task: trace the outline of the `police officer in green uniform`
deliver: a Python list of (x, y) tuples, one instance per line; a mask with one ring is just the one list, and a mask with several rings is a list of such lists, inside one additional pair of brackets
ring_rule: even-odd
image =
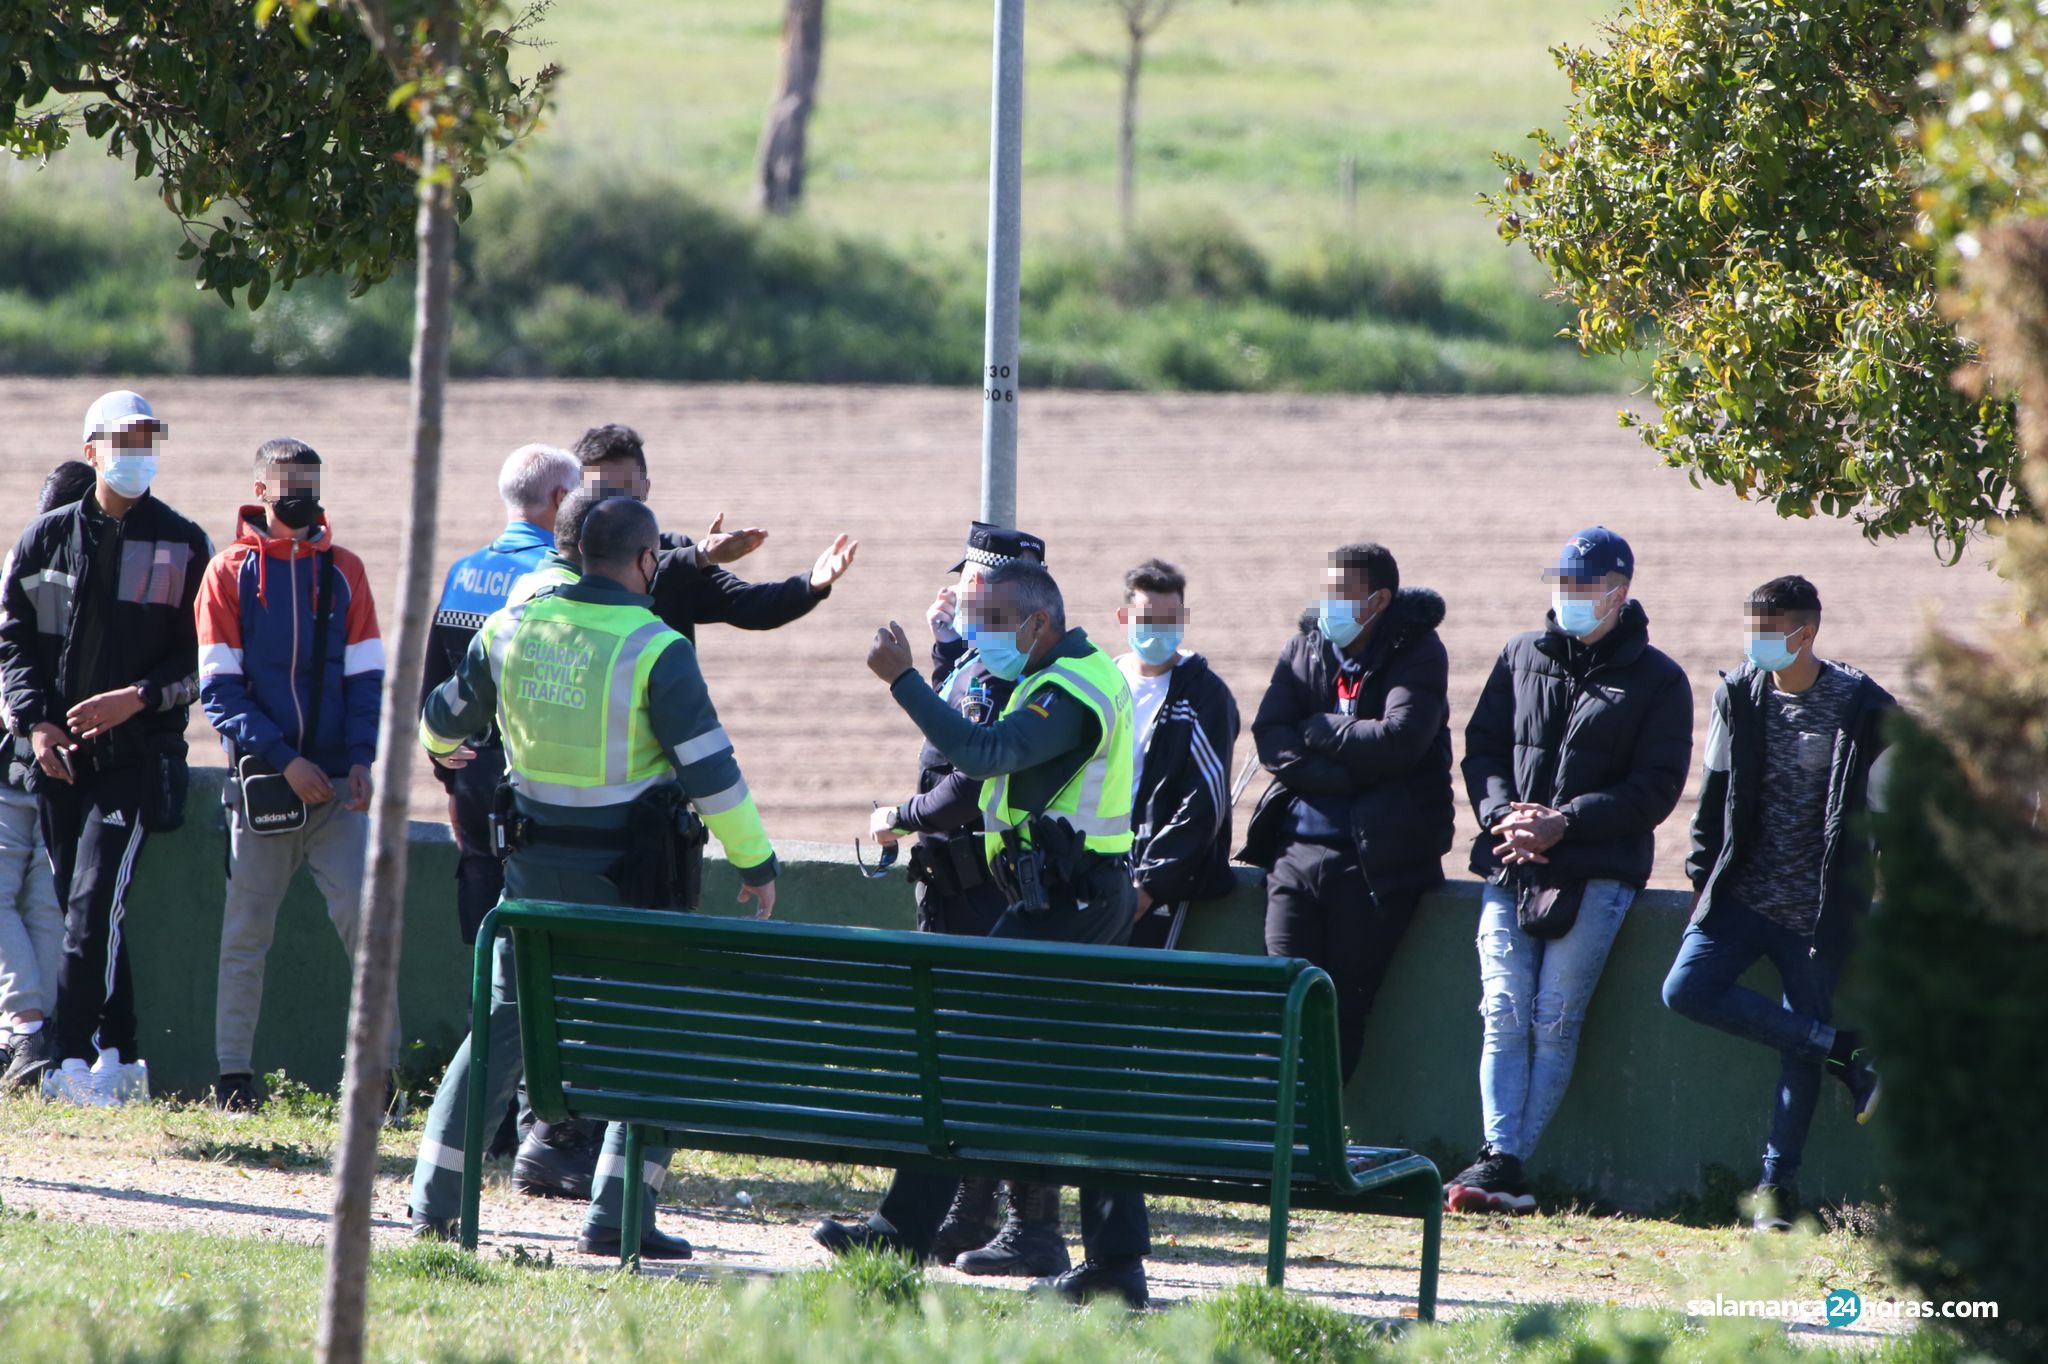
[[(629, 498), (612, 498), (592, 508), (582, 529), (582, 576), (488, 617), (455, 675), (429, 696), (421, 722), (422, 742), (438, 763), (458, 764), (467, 758), (463, 741), (495, 721), (505, 744), (511, 801), (499, 820), (511, 851), (505, 868), (508, 897), (652, 908), (690, 909), (694, 891), (680, 874), (705, 826), (719, 837), (760, 917), (773, 913), (777, 863), (727, 736), (718, 721), (690, 644), (652, 614), (647, 588), (655, 571), (658, 529), (653, 511)], [(465, 1039), (433, 1100), (415, 1169), (411, 1209), (416, 1236), (451, 1237), (459, 1208), (470, 1047)], [(627, 1176), (648, 1204), (643, 1258), (688, 1258), (689, 1244), (654, 1228), (651, 1187), (667, 1169), (668, 1149), (647, 1148), (642, 1172), (624, 1171), (624, 1129), (614, 1124), (607, 1133), (578, 1250), (616, 1257)], [(486, 1112), (502, 1112), (519, 1075), (519, 1057), (509, 942), (500, 940), (495, 961)]]
[[(877, 632), (867, 662), (928, 739), (962, 772), (983, 782), (981, 805), (990, 864), (1010, 903), (989, 936), (1118, 945), (1127, 941), (1133, 923), (1133, 890), (1129, 870), (1134, 762), (1132, 700), (1120, 669), (1081, 629), (1066, 627), (1060, 589), (1042, 566), (1020, 561), (993, 568), (981, 578), (978, 598), (965, 603), (966, 626), (986, 667), (998, 676), (1019, 679), (1000, 720), (979, 726), (947, 705), (916, 671), (907, 636), (895, 622)], [(1109, 1292), (1138, 1307), (1148, 1298), (1143, 1263), (1151, 1245), (1142, 1195), (1082, 1187), (1079, 1193), (1085, 1261), (1043, 1284), (1076, 1301)], [(899, 1171), (877, 1214), (860, 1224), (821, 1220), (812, 1236), (836, 1255), (861, 1246), (902, 1251), (928, 1259), (958, 1181), (930, 1172)]]

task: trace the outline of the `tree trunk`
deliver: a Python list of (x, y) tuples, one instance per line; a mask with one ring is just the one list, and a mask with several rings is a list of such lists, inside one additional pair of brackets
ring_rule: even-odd
[(1143, 59), (1144, 31), (1134, 25), (1128, 28), (1129, 43), (1124, 67), (1118, 141), (1118, 211), (1121, 233), (1127, 239), (1131, 236), (1135, 219), (1135, 144), (1138, 107), (1138, 91)]
[(824, 0), (787, 0), (778, 86), (767, 117), (759, 147), (755, 199), (757, 206), (767, 213), (780, 214), (790, 212), (802, 198), (808, 122), (812, 112), (822, 53)]
[[(435, 558), (443, 411), (451, 321), (451, 265), (455, 242), (454, 187), (432, 138), (424, 138), (416, 233), (418, 274), (412, 373), (412, 480), (404, 514), (395, 651), (387, 656), (359, 947), (354, 973), (339, 1150), (319, 1337), (323, 1364), (358, 1364), (363, 1358), (372, 1203), (402, 940), (410, 781)], [(433, 47), (428, 68), (441, 73), (461, 61), (457, 0), (438, 0), (431, 15)]]

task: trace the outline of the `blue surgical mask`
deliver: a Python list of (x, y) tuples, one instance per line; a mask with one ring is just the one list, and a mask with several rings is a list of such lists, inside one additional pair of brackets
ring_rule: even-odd
[(1605, 618), (1600, 608), (1611, 593), (1604, 593), (1597, 597), (1573, 597), (1557, 591), (1554, 595), (1554, 611), (1559, 628), (1568, 635), (1582, 639), (1597, 630)]
[(125, 498), (135, 499), (143, 496), (152, 485), (157, 472), (157, 457), (153, 454), (133, 454), (115, 453), (106, 462), (101, 471), (101, 476), (112, 491)]
[(1781, 633), (1777, 634), (1755, 634), (1750, 637), (1745, 652), (1750, 662), (1761, 671), (1774, 673), (1790, 667), (1797, 659), (1797, 653), (1786, 646), (1790, 634)]
[(1020, 646), (1016, 631), (970, 628), (967, 633), (974, 644), (983, 664), (992, 675), (1007, 680), (1015, 680), (1022, 675), (1028, 662), (1030, 651)]
[(1354, 601), (1325, 599), (1320, 606), (1317, 623), (1319, 631), (1340, 651), (1350, 646), (1364, 629), (1365, 622), (1360, 619), (1359, 604)]
[(1184, 627), (1179, 625), (1156, 626), (1133, 622), (1128, 628), (1128, 640), (1133, 651), (1146, 665), (1157, 666), (1164, 664), (1175, 655), (1184, 636)]

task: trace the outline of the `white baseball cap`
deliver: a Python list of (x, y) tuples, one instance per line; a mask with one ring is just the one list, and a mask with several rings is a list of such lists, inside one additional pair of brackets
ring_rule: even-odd
[(97, 437), (148, 422), (163, 428), (164, 424), (158, 419), (149, 403), (140, 394), (126, 390), (118, 390), (104, 394), (94, 401), (85, 416), (83, 441), (89, 443)]

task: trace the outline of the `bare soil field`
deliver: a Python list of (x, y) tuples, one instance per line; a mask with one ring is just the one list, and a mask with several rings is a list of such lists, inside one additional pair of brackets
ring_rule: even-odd
[[(1768, 577), (1799, 571), (1817, 582), (1828, 611), (1821, 652), (1858, 665), (1906, 697), (1914, 647), (1931, 620), (1963, 634), (1994, 630), (2006, 596), (1981, 546), (1946, 568), (1923, 537), (1871, 545), (1847, 522), (1785, 520), (1720, 488), (1696, 489), (1616, 426), (1614, 399), (1127, 395), (1034, 392), (1021, 414), (1020, 522), (1044, 537), (1073, 622), (1122, 653), (1114, 617), (1125, 569), (1154, 554), (1179, 562), (1191, 577), (1189, 646), (1206, 654), (1235, 691), (1247, 724), (1298, 612), (1314, 597), (1328, 549), (1347, 540), (1380, 539), (1397, 553), (1406, 584), (1435, 588), (1447, 598), (1454, 744), (1504, 639), (1541, 624), (1549, 596), (1538, 575), (1570, 532), (1604, 523), (1630, 538), (1653, 640), (1689, 671), (1701, 735), (1717, 672), (1740, 661), (1743, 594)], [(810, 618), (771, 634), (705, 627), (699, 641), (705, 672), (772, 835), (784, 840), (853, 840), (871, 805), (912, 791), (918, 737), (863, 664), (873, 628), (892, 618), (926, 641), (923, 612), (953, 561), (978, 503), (979, 411), (975, 389), (667, 385), (618, 382), (493, 381), (451, 386), (436, 571), (493, 536), (504, 521), (493, 483), (503, 455), (530, 439), (566, 444), (594, 423), (626, 421), (647, 439), (655, 505), (667, 526), (699, 535), (716, 513), (772, 535), (737, 571), (756, 580), (803, 572), (837, 531), (860, 539), (857, 565)], [(327, 462), (325, 497), (337, 539), (365, 558), (389, 630), (394, 628), (399, 510), (408, 495), (406, 389), (401, 381), (0, 379), (0, 511), (23, 523), (46, 470), (77, 452), (82, 413), (100, 391), (126, 385), (145, 393), (171, 427), (157, 491), (223, 541), (249, 492), (251, 456), (264, 438), (290, 434), (311, 442)], [(1691, 791), (1662, 830), (1656, 884), (1678, 885)], [(415, 818), (441, 819), (446, 806), (422, 759), (409, 772)], [(195, 762), (221, 762), (219, 746), (195, 707), (191, 735)], [(1460, 875), (1473, 826), (1468, 810), (1446, 870)], [(1254, 779), (1239, 806), (1240, 827), (1264, 782)], [(1253, 761), (1247, 732), (1235, 762)]]

